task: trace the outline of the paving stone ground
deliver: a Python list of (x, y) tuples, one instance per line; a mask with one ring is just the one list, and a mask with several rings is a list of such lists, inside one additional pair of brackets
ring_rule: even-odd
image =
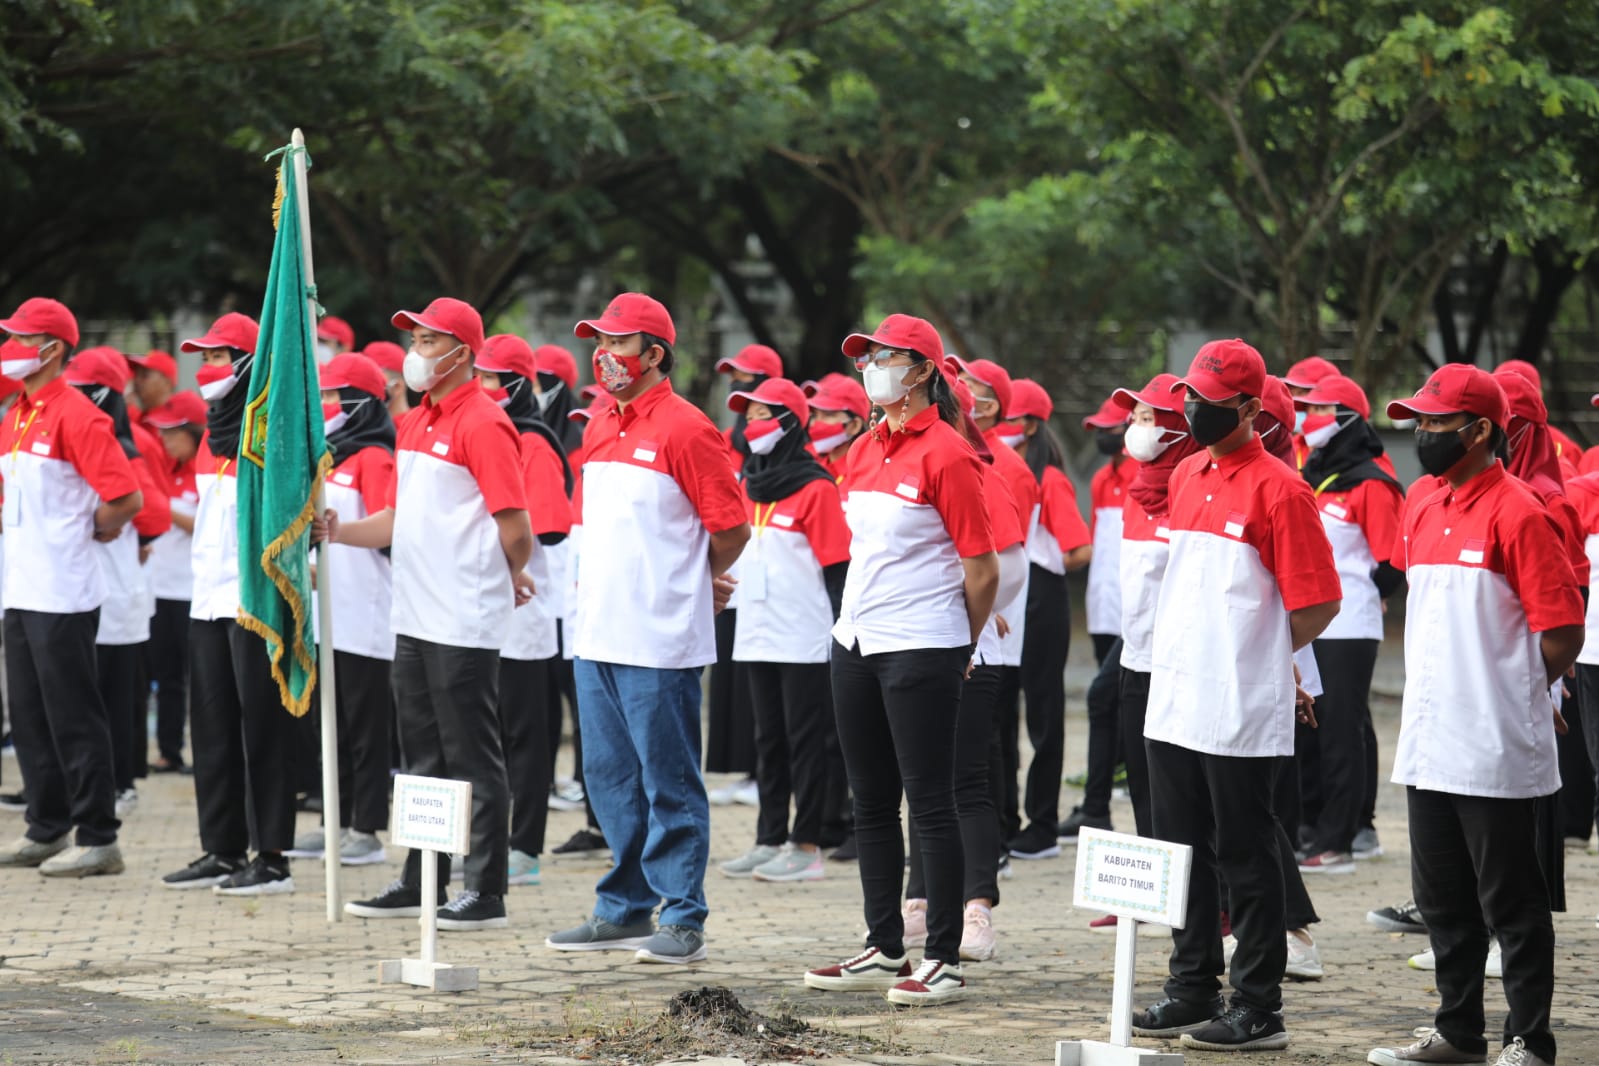
[[(895, 1010), (878, 997), (810, 992), (798, 980), (804, 969), (857, 951), (863, 927), (855, 866), (830, 863), (825, 882), (774, 886), (709, 875), (709, 962), (689, 969), (638, 964), (622, 953), (564, 954), (543, 948), (545, 935), (587, 915), (601, 861), (545, 861), (543, 885), (512, 888), (509, 930), (439, 936), (443, 960), (479, 966), (483, 985), (476, 992), (448, 995), (377, 983), (377, 961), (417, 954), (418, 934), (414, 922), (325, 921), (320, 862), (296, 862), (296, 894), (250, 901), (161, 889), (158, 878), (197, 855), (191, 778), (156, 777), (142, 783), (140, 806), (124, 825), (125, 875), (82, 882), (48, 882), (30, 870), (0, 870), (0, 1063), (561, 1062), (594, 1051), (576, 1040), (597, 1028), (650, 1020), (675, 992), (721, 984), (767, 1015), (788, 1011), (827, 1029), (872, 1040), (855, 1058), (877, 1062), (974, 1063), (1053, 1062), (1055, 1040), (1106, 1037), (1114, 937), (1087, 930), (1088, 914), (1071, 907), (1072, 852), (1056, 860), (1018, 863), (996, 914), (1000, 956), (967, 969), (971, 992), (959, 1003), (926, 1010)], [(1424, 938), (1384, 934), (1364, 923), (1366, 910), (1410, 895), (1402, 790), (1383, 785), (1377, 823), (1388, 854), (1350, 875), (1319, 878), (1309, 886), (1323, 921), (1316, 929), (1328, 973), (1323, 981), (1288, 986), (1284, 1011), (1294, 1043), (1274, 1060), (1295, 1063), (1358, 1062), (1377, 1043), (1405, 1042), (1412, 1027), (1427, 1023), (1436, 1000), (1430, 974), (1406, 969), (1405, 958), (1427, 947)], [(1557, 915), (1557, 985), (1554, 1013), (1563, 1064), (1599, 1064), (1599, 856), (1568, 851), (1569, 914)], [(1376, 710), (1386, 773), (1397, 729), (1398, 645), (1390, 640), (1379, 673)], [(740, 853), (753, 839), (753, 808), (714, 808), (712, 862)], [(1081, 708), (1088, 667), (1083, 640), (1071, 670), (1068, 769), (1081, 765), (1086, 730)], [(1137, 1001), (1158, 999), (1168, 940), (1148, 929), (1140, 941)], [(370, 894), (396, 876), (400, 854), (386, 864), (345, 870), (346, 896)], [(552, 812), (548, 841), (558, 843), (580, 826), (582, 814)], [(1499, 985), (1488, 983), (1490, 1029), (1504, 1018)], [(0, 833), (21, 832), (21, 816), (0, 813)], [(1129, 805), (1119, 800), (1112, 811), (1118, 827), (1131, 828)], [(2, 772), (9, 788), (19, 779), (9, 759)], [(1077, 796), (1063, 788), (1063, 813)]]

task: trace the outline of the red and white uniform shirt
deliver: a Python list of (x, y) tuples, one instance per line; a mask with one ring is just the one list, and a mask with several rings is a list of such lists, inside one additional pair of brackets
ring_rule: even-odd
[(388, 502), (395, 510), (391, 556), (395, 578), (391, 617), (393, 633), (444, 645), (500, 650), (511, 626), (515, 594), (494, 515), (503, 511), (526, 509), (518, 437), (511, 421), (475, 380), (455, 388), (437, 405), (429, 396), (398, 425), (395, 478)]
[(583, 469), (587, 449), (581, 445), (568, 454), (568, 462), (573, 472), (573, 489), (570, 501), (571, 527), (567, 539), (557, 546), (555, 556), (559, 561), (562, 588), (561, 641), (563, 658), (570, 661), (573, 657), (573, 641), (576, 631), (579, 600), (577, 592), (578, 564), (581, 552), (582, 530), (582, 497)]
[(191, 548), (191, 569), (192, 577), (190, 617), (199, 620), (236, 620), (240, 602), (238, 556), (236, 458), (220, 459), (210, 451), (208, 434), (202, 441), (194, 463), (196, 491), (198, 495)]
[(141, 538), (159, 538), (171, 529), (170, 478), (165, 471), (166, 452), (156, 437), (135, 422), (129, 426), (140, 455), (130, 461), (140, 485), (143, 502), (140, 510), (113, 542), (94, 544), (107, 582), (107, 596), (101, 607), (96, 644), (110, 646), (143, 644), (150, 636), (150, 620), (154, 613), (156, 596), (152, 588), (150, 571), (139, 559)]
[(1576, 510), (1585, 535), (1585, 550), (1589, 563), (1589, 595), (1586, 610), (1586, 639), (1577, 661), (1586, 665), (1599, 665), (1599, 597), (1594, 586), (1599, 583), (1599, 474), (1584, 474), (1565, 482), (1567, 498)]
[(1585, 622), (1580, 588), (1553, 520), (1535, 493), (1496, 463), (1455, 491), (1445, 484), (1406, 509), (1391, 563), (1406, 572), (1409, 584), (1405, 641), (1406, 683), (1392, 781), (1438, 792), (1496, 798), (1529, 798), (1550, 795), (1560, 787), (1552, 706), (1539, 635), (1548, 629)]
[[(394, 632), (388, 623), (392, 612), (392, 566), (389, 556), (378, 550), (343, 544), (319, 545), (317, 557), (326, 559), (334, 594), (332, 604), (334, 627), (333, 647), (336, 651), (382, 660), (393, 660), (395, 645)], [(395, 456), (386, 448), (371, 445), (343, 459), (324, 482), (325, 507), (337, 512), (342, 522), (358, 520), (380, 512), (387, 507), (395, 475)], [(314, 611), (313, 620), (320, 641), (320, 615)]]
[[(150, 555), (146, 562), (153, 594), (157, 599), (187, 602), (192, 596), (193, 576), (191, 565), (192, 534), (175, 524), (150, 545)], [(199, 499), (194, 464), (192, 460), (169, 469), (168, 477), (169, 507), (173, 515), (194, 519)]]
[(1028, 538), (1029, 561), (1056, 575), (1065, 575), (1065, 554), (1092, 542), (1092, 538), (1079, 510), (1075, 487), (1065, 474), (1053, 466), (1046, 466), (1039, 487), (1039, 506), (1034, 512)]
[(120, 498), (140, 489), (137, 474), (114, 434), (111, 419), (80, 392), (58, 377), (31, 396), (20, 394), (0, 421), (0, 478), (3, 482), (4, 573), (0, 593), (6, 608), (62, 614), (80, 613), (101, 607), (109, 592), (94, 537), (94, 512), (102, 501)]
[(730, 464), (727, 442), (712, 422), (663, 380), (625, 406), (595, 414), (586, 430), (582, 502), (583, 539), (578, 561), (578, 593), (581, 598), (573, 644), (575, 656), (607, 663), (663, 669), (697, 668), (716, 661), (709, 548), (711, 535), (734, 529), (746, 521), (745, 503)]
[[(1028, 566), (1025, 561), (1025, 541), (1030, 508), (1026, 512), (1016, 498), (997, 458), (995, 464), (981, 464), (984, 496), (990, 522), (994, 551), (1003, 553), (1012, 548), (1019, 548), (1020, 581), (1003, 604), (996, 599), (995, 607), (979, 636), (973, 659), (979, 665), (1020, 666), (1021, 645), (1014, 632), (1022, 627), (1025, 614)], [(1011, 631), (1004, 639), (999, 636), (997, 619), (1004, 616)], [(1023, 465), (1029, 486), (1036, 486), (1030, 471)], [(1008, 576), (1002, 569), (1001, 596), (1007, 583), (1004, 578)]]
[(747, 500), (753, 535), (740, 557), (740, 599), (732, 657), (736, 661), (787, 663), (821, 663), (829, 660), (833, 614), (823, 577), (823, 569), (850, 559), (850, 537), (835, 483), (815, 479), (784, 500), (760, 504)]
[(1141, 464), (1129, 457), (1122, 456), (1096, 471), (1090, 482), (1090, 527), (1093, 549), (1086, 590), (1086, 626), (1089, 634), (1120, 635), (1122, 622), (1120, 557), (1124, 509), (1128, 490)]
[(1151, 515), (1129, 494), (1124, 503), (1119, 564), (1121, 607), (1121, 633), (1123, 641), (1120, 663), (1125, 669), (1147, 673), (1152, 671), (1153, 634), (1160, 592), (1169, 556), (1170, 528), (1167, 514)]
[[(984, 435), (994, 458), (993, 467), (1009, 490), (1010, 499), (1020, 516), (1024, 542), (1033, 529), (1033, 517), (1040, 503), (1041, 488), (1024, 459), (998, 439), (998, 427)], [(1000, 639), (998, 665), (1019, 666), (1025, 637), (1026, 605), (1031, 572), (1029, 565), (1023, 574), (1020, 587), (1007, 599), (995, 601), (994, 614), (1004, 616), (1009, 627), (1008, 635)], [(1001, 544), (997, 521), (994, 531), (997, 551), (1003, 551), (1010, 544)], [(995, 502), (990, 501), (990, 516), (993, 521)], [(1002, 580), (1001, 597), (1006, 591)], [(1025, 542), (1022, 554), (1026, 557)]]
[(1289, 612), (1341, 599), (1338, 572), (1309, 487), (1295, 471), (1268, 454), (1256, 437), (1219, 460), (1204, 452), (1180, 462), (1171, 479), (1170, 552), (1156, 613), (1145, 737), (1209, 754), (1239, 757), (1280, 757), (1294, 754), (1295, 688)]
[(851, 563), (834, 637), (845, 648), (858, 646), (862, 656), (902, 650), (964, 647), (971, 644), (961, 560), (993, 551), (993, 538), (984, 495), (981, 462), (960, 433), (941, 420), (936, 408), (926, 408), (893, 433), (886, 420), (858, 438), (850, 453), (842, 488), (845, 512), (852, 535)]
[(564, 604), (565, 594), (551, 547), (538, 542), (538, 536), (556, 533), (569, 534), (572, 527), (570, 504), (565, 494), (564, 474), (560, 457), (545, 437), (537, 433), (521, 433), (523, 477), (531, 527), (535, 538), (534, 547), (525, 571), (534, 583), (535, 593), (531, 601), (514, 611), (510, 631), (501, 652), (502, 657), (520, 661), (538, 661), (552, 658), (560, 652), (557, 626)]
[(1346, 492), (1322, 490), (1315, 495), (1323, 528), (1332, 547), (1344, 596), (1339, 613), (1317, 639), (1383, 639), (1382, 603), (1372, 576), (1379, 563), (1388, 561), (1404, 501), (1397, 487), (1386, 481), (1370, 480), (1358, 483)]

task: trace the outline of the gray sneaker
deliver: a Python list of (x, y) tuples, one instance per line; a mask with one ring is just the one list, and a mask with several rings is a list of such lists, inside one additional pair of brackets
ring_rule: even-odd
[(1434, 1028), (1425, 1027), (1416, 1029), (1413, 1034), (1417, 1038), (1415, 1042), (1405, 1047), (1395, 1048), (1375, 1048), (1368, 1054), (1367, 1062), (1375, 1066), (1402, 1066), (1409, 1063), (1456, 1064), (1485, 1063), (1486, 1052), (1472, 1053), (1455, 1047)]
[(719, 867), (724, 875), (733, 878), (748, 878), (756, 868), (770, 862), (779, 855), (779, 848), (765, 845), (756, 845), (744, 854), (736, 858), (720, 863)]
[(750, 875), (755, 881), (778, 882), (810, 881), (824, 879), (825, 872), (820, 851), (808, 851), (787, 843), (775, 857), (755, 868)]
[(125, 867), (121, 852), (116, 843), (98, 846), (74, 846), (66, 849), (39, 864), (39, 871), (43, 876), (79, 878), (100, 875), (123, 874)]
[(703, 931), (682, 925), (664, 925), (638, 949), (635, 958), (639, 961), (672, 964), (685, 964), (703, 961), (707, 958)]
[(386, 852), (382, 843), (374, 833), (345, 829), (341, 840), (339, 856), (341, 865), (352, 866), (382, 863), (386, 860)]
[(591, 915), (585, 922), (575, 927), (552, 934), (545, 941), (546, 947), (568, 951), (637, 950), (653, 938), (654, 928), (649, 917), (628, 926), (620, 926)]
[(293, 841), (293, 846), (284, 853), (287, 857), (296, 858), (309, 858), (314, 859), (323, 857), (325, 846), (324, 827), (318, 826), (314, 829), (305, 831), (298, 834)]
[(1354, 834), (1351, 851), (1355, 860), (1368, 860), (1382, 857), (1384, 852), (1375, 828), (1361, 828)]
[(1499, 1057), (1496, 1061), (1495, 1066), (1549, 1066), (1551, 1065), (1526, 1049), (1523, 1038), (1518, 1036), (1513, 1039), (1511, 1043), (1504, 1046)]
[(44, 861), (66, 850), (71, 846), (69, 838), (70, 834), (64, 833), (54, 841), (41, 842), (35, 841), (24, 835), (16, 839), (10, 844), (0, 848), (0, 867), (37, 867)]

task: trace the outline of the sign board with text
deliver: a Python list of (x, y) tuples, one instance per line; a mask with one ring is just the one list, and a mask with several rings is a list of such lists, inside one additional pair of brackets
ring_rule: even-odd
[(463, 855), (469, 849), (472, 806), (471, 784), (467, 782), (400, 774), (394, 778), (390, 839), (397, 846)]
[(1186, 845), (1093, 829), (1083, 829), (1078, 837), (1074, 905), (1144, 922), (1182, 928), (1185, 923), (1191, 848)]

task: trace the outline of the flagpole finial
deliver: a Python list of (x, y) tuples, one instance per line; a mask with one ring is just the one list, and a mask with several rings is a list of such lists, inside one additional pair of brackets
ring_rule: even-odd
[(292, 134), (291, 142), (294, 146), (302, 148), (305, 146), (305, 140), (301, 128), (295, 127)]

